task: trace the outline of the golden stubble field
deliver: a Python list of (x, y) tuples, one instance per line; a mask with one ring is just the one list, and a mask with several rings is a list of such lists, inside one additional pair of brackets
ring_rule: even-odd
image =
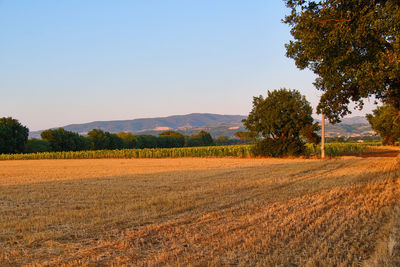
[(39, 266), (180, 266), (216, 266), (220, 265), (265, 266), (400, 266), (400, 158), (349, 157), (328, 160), (298, 159), (245, 159), (223, 158), (135, 159), (0, 161), (0, 266), (26, 265)]

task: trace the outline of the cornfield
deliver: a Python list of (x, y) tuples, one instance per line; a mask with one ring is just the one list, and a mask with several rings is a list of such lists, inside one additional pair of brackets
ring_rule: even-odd
[(164, 148), (142, 149), (103, 150), (87, 151), (63, 152), (48, 152), (24, 154), (0, 154), (0, 160), (18, 160), (41, 159), (85, 159), (108, 158), (168, 158), (191, 157), (249, 157), (253, 156), (251, 145), (233, 145), (231, 146), (218, 146), (196, 147), (174, 148)]
[[(58, 152), (29, 153), (27, 154), (0, 154), (0, 160), (14, 160), (47, 159), (85, 159), (108, 158), (168, 158), (191, 157), (254, 157), (254, 154), (252, 150), (252, 145), (232, 145), (228, 146), (218, 146), (196, 147), (174, 148), (133, 149), (111, 150), (80, 151)], [(379, 143), (328, 143), (326, 146), (326, 155), (331, 156), (349, 155), (367, 153), (373, 150), (373, 146), (379, 145)], [(310, 144), (307, 144), (307, 154), (312, 155), (320, 155), (320, 146), (314, 146)]]
[[(325, 146), (325, 151), (326, 155), (330, 156), (351, 155), (359, 155), (363, 153), (367, 153), (372, 152), (374, 151), (374, 147), (379, 146), (382, 144), (378, 142), (368, 142), (366, 143), (326, 143)], [(320, 155), (321, 151), (321, 147), (320, 145), (314, 146), (311, 144), (307, 144), (307, 147), (309, 154), (314, 155)]]

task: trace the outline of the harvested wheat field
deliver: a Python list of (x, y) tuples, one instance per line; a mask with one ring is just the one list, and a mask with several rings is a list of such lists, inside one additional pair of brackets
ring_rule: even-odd
[(0, 161), (0, 262), (2, 266), (26, 265), (43, 266), (110, 266), (183, 266), (211, 266), (228, 265), (251, 266), (400, 266), (400, 157), (354, 157), (327, 160), (285, 159), (245, 159), (223, 158), (64, 160)]

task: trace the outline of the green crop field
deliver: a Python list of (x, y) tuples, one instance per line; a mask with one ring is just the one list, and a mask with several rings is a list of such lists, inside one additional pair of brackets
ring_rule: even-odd
[[(41, 159), (85, 159), (108, 158), (167, 158), (190, 157), (253, 157), (252, 145), (232, 145), (230, 146), (218, 146), (196, 147), (174, 148), (135, 149), (109, 150), (84, 151), (68, 152), (52, 152), (21, 154), (0, 154), (0, 160), (18, 160)], [(367, 153), (374, 151), (375, 147), (380, 145), (380, 143), (328, 143), (326, 146), (326, 153), (328, 156), (355, 155), (363, 153)], [(319, 155), (320, 151), (320, 146), (314, 146), (310, 144), (307, 144), (308, 155)]]
[[(364, 153), (368, 153), (373, 152), (375, 151), (377, 146), (381, 146), (381, 142), (368, 142), (364, 143), (329, 143), (325, 144), (326, 155), (331, 156), (354, 155), (358, 155)], [(320, 145), (314, 147), (313, 145), (309, 144), (308, 143), (307, 148), (310, 154), (320, 154)]]

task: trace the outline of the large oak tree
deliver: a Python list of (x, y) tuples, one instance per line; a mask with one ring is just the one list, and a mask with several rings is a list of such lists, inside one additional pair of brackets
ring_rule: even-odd
[(247, 118), (243, 120), (244, 125), (249, 131), (249, 135), (255, 138), (255, 154), (259, 155), (270, 156), (297, 155), (302, 154), (305, 150), (304, 141), (309, 141), (315, 143), (319, 143), (319, 138), (316, 132), (319, 130), (318, 123), (314, 123), (312, 116), (312, 108), (309, 102), (296, 90), (283, 89), (268, 91), (267, 97), (260, 96), (253, 98), (253, 107)]
[(296, 0), (286, 0), (286, 5), (291, 9), (291, 13), (283, 19), (291, 28), (291, 34), (295, 38), (286, 45), (287, 56), (294, 59), (300, 69), (310, 68), (318, 77), (315, 82), (315, 86), (323, 92), (318, 108), (319, 113), (323, 112), (331, 122), (339, 122), (340, 118), (350, 113), (349, 104), (354, 101), (360, 109), (363, 105), (363, 99), (371, 96), (393, 106), (399, 114), (400, 110), (400, 0), (330, 0), (318, 1)]

